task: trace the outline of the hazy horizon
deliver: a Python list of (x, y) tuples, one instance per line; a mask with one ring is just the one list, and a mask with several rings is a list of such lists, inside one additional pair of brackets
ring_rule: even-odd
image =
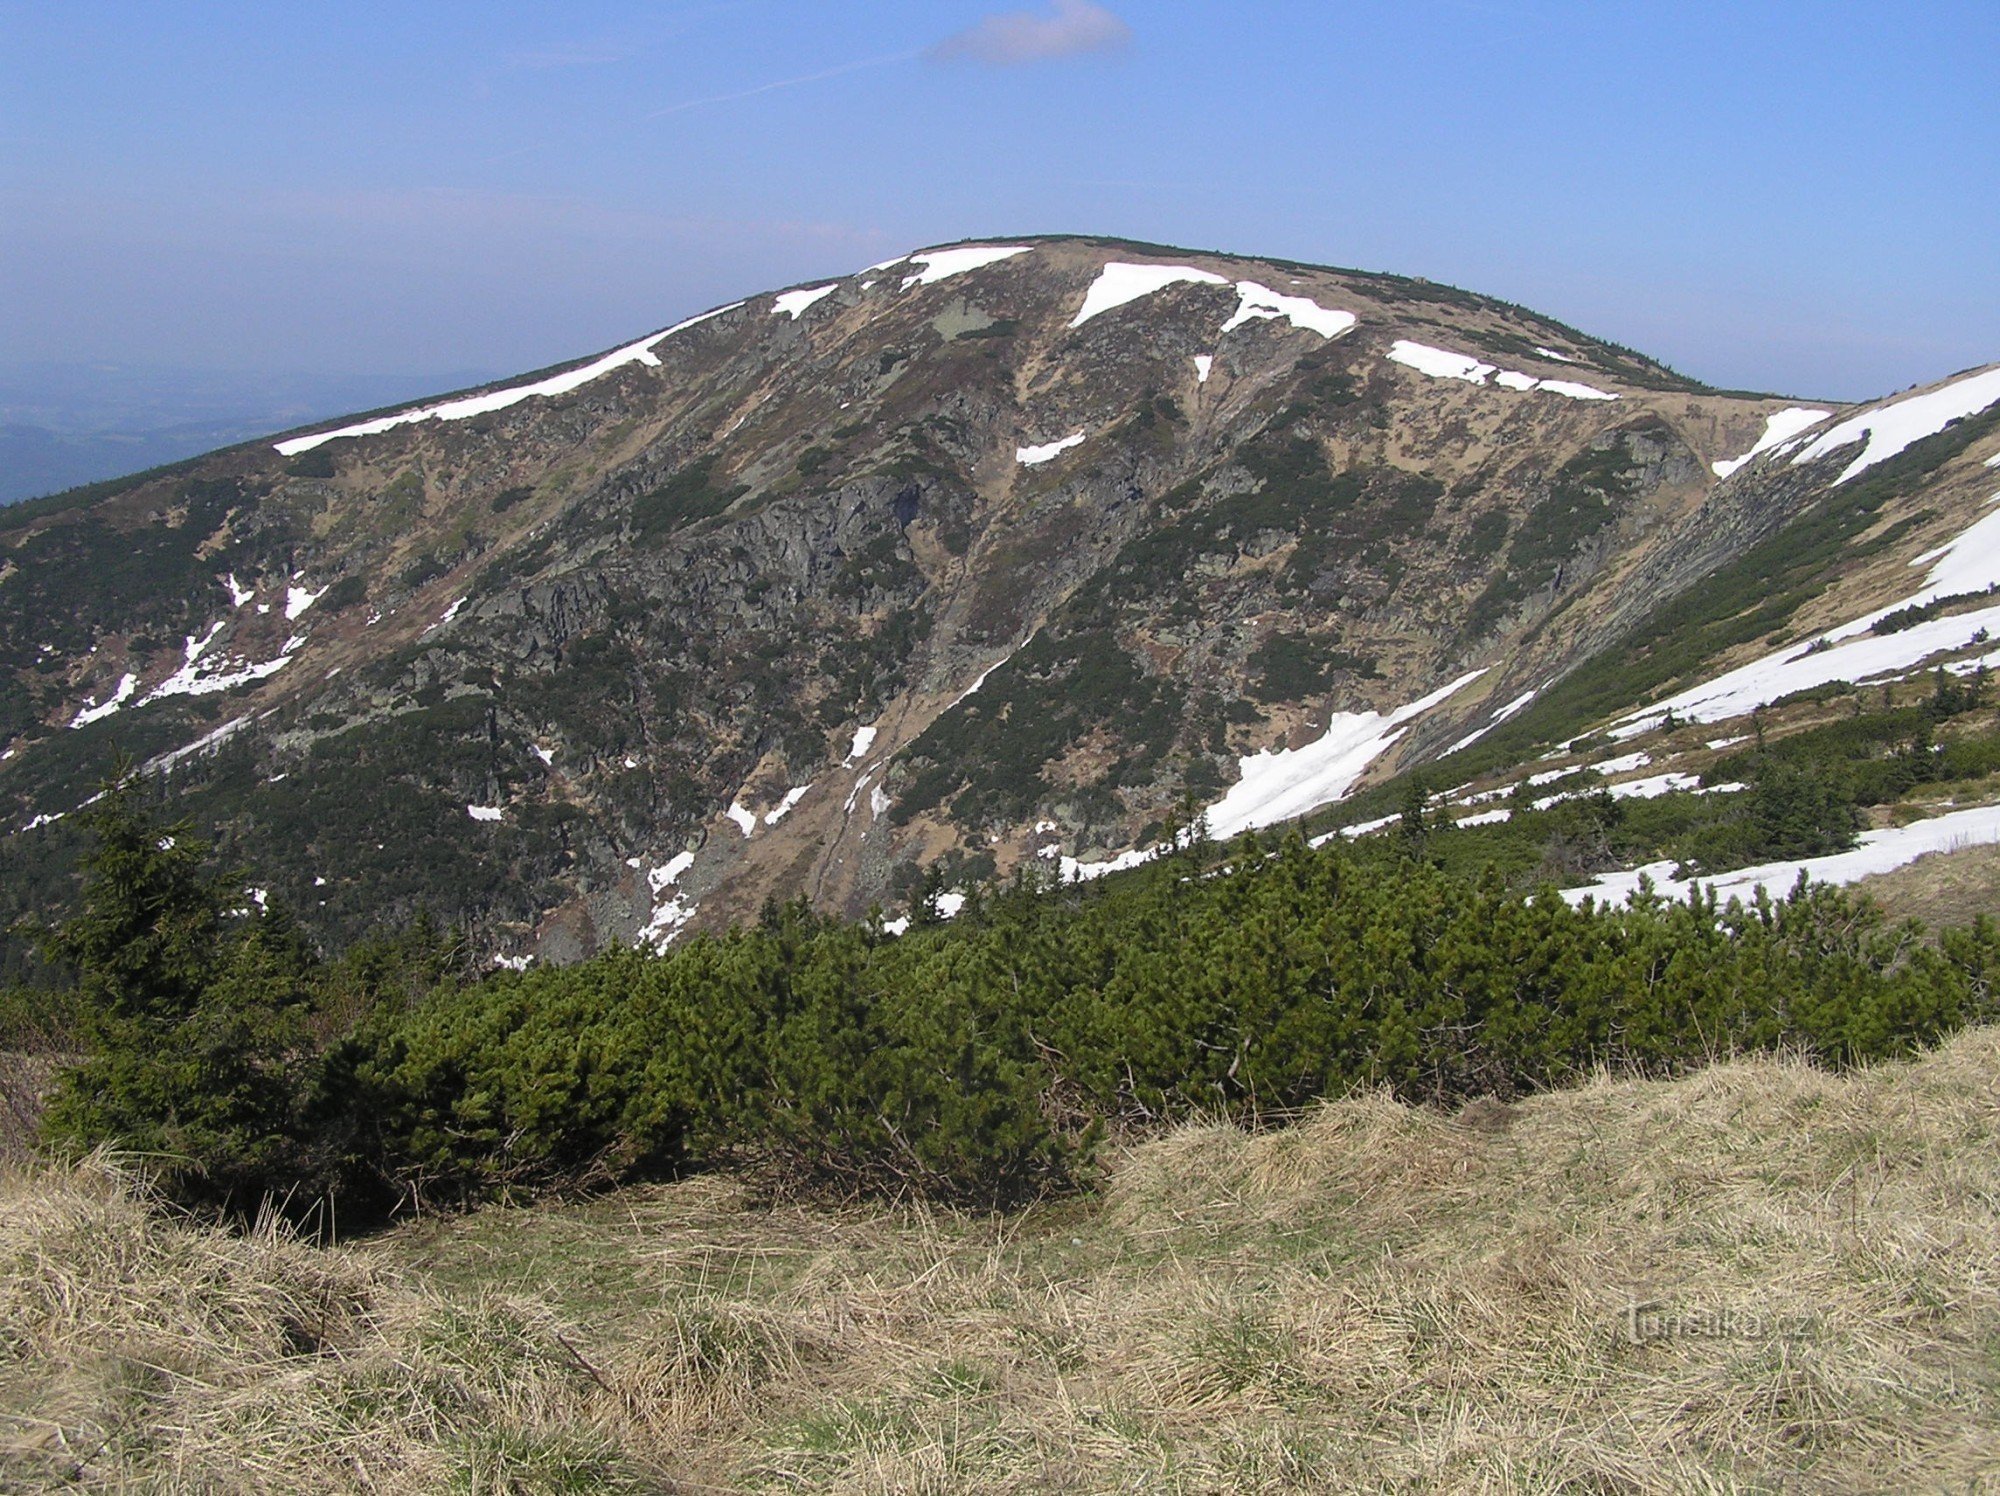
[(926, 243), (1032, 233), (1100, 234), (1419, 275), (1528, 305), (1718, 385), (1825, 398), (1866, 399), (2000, 357), (2000, 284), (1989, 168), (2000, 134), (1980, 73), (2000, 42), (2000, 13), (1963, 3), (1907, 6), (1892, 34), (1857, 4), (1678, 5), (1277, 3), (1227, 12), (1068, 0), (1012, 12), (977, 3), (818, 8), (788, 0), (532, 8), (351, 6), (333, 17), (226, 4), (0, 9), (0, 278), (16, 290), (0, 333), (0, 362), (127, 363), (277, 377), (302, 370), (420, 379), (439, 369), (510, 373), (589, 353), (727, 299), (856, 268)]

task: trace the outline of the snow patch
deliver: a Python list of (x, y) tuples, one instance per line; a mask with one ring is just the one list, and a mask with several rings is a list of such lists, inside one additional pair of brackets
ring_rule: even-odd
[(1335, 835), (1350, 839), (1358, 839), (1383, 830), (1401, 821), (1402, 817), (1400, 812), (1339, 828), (1336, 832), (1312, 839), (1311, 846), (1323, 846)]
[(502, 821), (504, 813), (500, 807), (469, 804), (466, 809), (469, 817), (476, 821), (494, 823)]
[(676, 883), (693, 865), (696, 854), (692, 851), (684, 850), (673, 857), (666, 863), (652, 869), (648, 874), (648, 885), (651, 892), (656, 896)]
[(614, 351), (589, 364), (532, 383), (420, 407), (330, 431), (290, 439), (273, 444), (280, 455), (294, 456), (336, 439), (377, 434), (399, 426), (430, 420), (461, 420), (500, 410), (537, 396), (552, 396), (567, 393), (626, 364), (637, 362), (654, 367), (660, 362), (652, 350), (668, 337), (743, 306), (740, 301), (691, 318), (640, 341)]
[(1508, 808), (1500, 808), (1465, 817), (1455, 822), (1456, 828), (1467, 829), (1488, 825), (1505, 823), (1511, 820), (1513, 812)]
[(1767, 417), (1765, 430), (1750, 450), (1738, 458), (1713, 462), (1712, 471), (1719, 477), (1728, 477), (1763, 453), (1796, 437), (1828, 418), (1831, 412), (1809, 408), (1791, 407), (1774, 413)]
[(784, 314), (796, 320), (807, 310), (839, 289), (839, 282), (814, 288), (795, 290), (778, 295), (774, 300), (773, 315)]
[(226, 577), (226, 586), (231, 598), (232, 607), (239, 610), (254, 599), (255, 594), (254, 589), (242, 587), (233, 573)]
[(495, 968), (524, 973), (531, 965), (534, 958), (530, 955), (497, 955), (492, 958)]
[(1012, 656), (1011, 650), (1009, 655), (987, 667), (957, 696), (946, 710), (951, 710), (980, 690), (986, 680)]
[(737, 825), (743, 836), (747, 839), (753, 834), (757, 824), (757, 818), (754, 813), (743, 807), (739, 800), (732, 802), (725, 813), (728, 818)]
[(1629, 738), (1659, 726), (1668, 711), (1680, 719), (1711, 723), (1741, 716), (1793, 692), (1839, 681), (1856, 683), (1913, 667), (1935, 653), (1966, 648), (1980, 632), (2000, 633), (2000, 605), (1931, 620), (1881, 637), (1865, 632), (1889, 613), (2000, 584), (2000, 510), (1977, 521), (1951, 541), (1917, 559), (1933, 561), (1923, 590), (1800, 644), (1768, 655), (1627, 717), (1611, 729), (1613, 737)]
[(869, 805), (872, 817), (878, 819), (889, 810), (891, 803), (890, 798), (878, 784), (869, 791)]
[(1618, 395), (1584, 384), (1568, 381), (1543, 379), (1538, 381), (1535, 387), (1538, 391), (1549, 393), (1580, 401), (1614, 401), (1620, 399)]
[(969, 246), (915, 254), (907, 257), (910, 262), (923, 267), (919, 272), (906, 278), (902, 284), (903, 291), (919, 285), (931, 285), (950, 277), (981, 268), (1029, 251), (1030, 246), (989, 246)]
[(1094, 862), (1082, 862), (1065, 854), (1059, 860), (1059, 876), (1063, 882), (1083, 882), (1092, 881), (1112, 873), (1126, 871), (1143, 865), (1158, 855), (1161, 848), (1131, 849), (1107, 860)]
[(1862, 832), (1855, 850), (1828, 856), (1762, 864), (1702, 879), (1678, 880), (1672, 877), (1674, 862), (1662, 861), (1619, 873), (1606, 874), (1581, 887), (1564, 890), (1563, 896), (1573, 905), (1591, 899), (1610, 904), (1627, 902), (1637, 893), (1641, 877), (1649, 879), (1657, 895), (1676, 900), (1687, 899), (1695, 887), (1712, 888), (1719, 899), (1750, 898), (1761, 887), (1777, 897), (1788, 893), (1802, 872), (1813, 882), (1842, 885), (1894, 870), (1931, 853), (1948, 852), (2000, 842), (2000, 806), (1986, 806), (1939, 816), (1905, 825)]
[(547, 766), (552, 766), (554, 755), (553, 751), (537, 745), (531, 745), (530, 752)]
[(1631, 772), (1637, 769), (1649, 766), (1652, 762), (1651, 755), (1643, 751), (1637, 751), (1589, 766), (1606, 776)]
[(324, 586), (314, 591), (300, 586), (295, 579), (288, 589), (284, 613), (287, 621), (295, 621), (318, 601), (329, 588)]
[(1401, 725), (1441, 702), (1486, 673), (1483, 668), (1470, 673), (1385, 717), (1375, 712), (1335, 713), (1323, 737), (1296, 750), (1278, 750), (1246, 756), (1239, 760), (1240, 780), (1208, 812), (1210, 833), (1221, 841), (1245, 831), (1291, 819), (1344, 797), (1371, 764), (1403, 736)]
[(1197, 374), (1198, 383), (1206, 383), (1210, 378), (1214, 362), (1213, 355), (1196, 355), (1193, 359)]
[(1623, 782), (1610, 786), (1609, 793), (1616, 799), (1651, 799), (1674, 791), (1692, 791), (1700, 788), (1699, 776), (1671, 771), (1656, 776)]
[(1484, 363), (1470, 356), (1405, 340), (1398, 340), (1391, 347), (1388, 356), (1391, 360), (1432, 378), (1461, 380), (1480, 385), (1495, 371), (1496, 366)]
[(1294, 327), (1319, 333), (1323, 338), (1331, 339), (1351, 330), (1358, 320), (1351, 312), (1324, 307), (1309, 297), (1284, 295), (1252, 281), (1239, 281), (1235, 288), (1240, 298), (1237, 310), (1220, 330), (1223, 335), (1253, 320), (1289, 320)]
[(855, 728), (848, 755), (845, 762), (851, 764), (865, 757), (871, 749), (878, 735), (879, 727), (871, 725)]
[(1791, 458), (1794, 466), (1809, 463), (1866, 438), (1866, 445), (1834, 481), (1837, 487), (1876, 464), (1892, 458), (1913, 444), (1944, 429), (1950, 422), (1977, 414), (2000, 401), (2000, 367), (1962, 379), (1934, 391), (1886, 404), (1839, 423)]
[(1447, 757), (1474, 744), (1492, 730), (1525, 709), (1537, 696), (1539, 688), (1529, 690), (1496, 712), (1489, 722), (1454, 743), (1440, 756)]
[(1227, 285), (1226, 278), (1211, 272), (1185, 266), (1152, 265), (1112, 262), (1105, 265), (1087, 292), (1083, 304), (1069, 325), (1073, 329), (1101, 314), (1179, 283)]
[(775, 825), (783, 819), (803, 798), (808, 792), (811, 785), (790, 788), (778, 805), (763, 817), (763, 822), (767, 827)]
[(103, 703), (80, 710), (69, 724), (72, 729), (78, 729), (109, 717), (119, 711), (132, 696), (138, 684), (138, 675), (128, 672), (123, 675), (111, 696)]
[(1539, 382), (1535, 376), (1517, 371), (1504, 370), (1495, 375), (1495, 382), (1502, 387), (1521, 392), (1533, 390)]
[(224, 744), (251, 720), (245, 717), (225, 722), (201, 737), (181, 747), (159, 755), (143, 764), (143, 771), (165, 773), (188, 758)]
[(1082, 444), (1086, 439), (1086, 432), (1080, 431), (1049, 444), (1018, 447), (1016, 453), (1016, 460), (1020, 465), (1031, 466), (1046, 463), (1064, 452)]
[(177, 695), (196, 696), (219, 693), (274, 675), (286, 667), (306, 641), (302, 635), (289, 638), (277, 658), (260, 664), (251, 664), (227, 658), (209, 660), (207, 653), (227, 623), (218, 621), (200, 640), (191, 635), (185, 637), (183, 665), (137, 703), (143, 705)]
[(1571, 356), (1546, 347), (1537, 346), (1533, 349), (1538, 355), (1551, 360), (1564, 363), (1575, 363), (1579, 361)]

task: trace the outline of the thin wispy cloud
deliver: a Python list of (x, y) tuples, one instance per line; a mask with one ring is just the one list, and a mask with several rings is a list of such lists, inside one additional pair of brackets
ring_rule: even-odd
[(627, 45), (599, 44), (568, 44), (538, 50), (509, 53), (502, 61), (503, 68), (512, 71), (543, 71), (611, 65), (629, 60), (638, 54), (640, 49)]
[(738, 91), (682, 101), (657, 110), (645, 116), (648, 121), (700, 108), (735, 102), (782, 90), (830, 79), (858, 71), (911, 61), (923, 54), (911, 51), (860, 60), (802, 75), (776, 80)]
[(974, 25), (935, 44), (925, 55), (936, 61), (970, 60), (996, 66), (1015, 66), (1084, 54), (1117, 51), (1132, 41), (1131, 28), (1116, 14), (1091, 0), (1054, 0), (1052, 12), (1014, 11), (988, 15)]

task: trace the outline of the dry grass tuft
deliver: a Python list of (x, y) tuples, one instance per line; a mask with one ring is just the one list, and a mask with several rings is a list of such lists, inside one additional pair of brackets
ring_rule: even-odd
[(1604, 1076), (1578, 1089), (1447, 1116), (1367, 1094), (1324, 1106), (1281, 1132), (1191, 1126), (1121, 1156), (1102, 1195), (999, 1219), (755, 1202), (733, 1181), (707, 1178), (573, 1206), (490, 1211), (412, 1228), (361, 1249), (316, 1252), (267, 1231), (236, 1240), (164, 1217), (106, 1164), (10, 1180), (0, 1198), (0, 1403), (14, 1482), (154, 1488), (935, 1492), (1662, 1491), (1969, 1489), (2000, 1484), (2000, 1031), (1971, 1032), (1913, 1063), (1835, 1077), (1787, 1060), (1747, 1060), (1664, 1084)]

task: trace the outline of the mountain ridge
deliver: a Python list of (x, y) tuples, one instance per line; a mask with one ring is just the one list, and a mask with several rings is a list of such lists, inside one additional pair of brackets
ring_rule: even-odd
[[(1254, 763), (1290, 773), (1306, 749), (1373, 712), (1384, 720), (1447, 682), (1479, 672), (1384, 742), (1355, 726), (1353, 774), (1319, 804), (1440, 754), (1502, 706), (1569, 676), (1699, 581), (1823, 506), (1841, 481), (1831, 455), (1797, 460), (1836, 426), (1911, 402), (1826, 403), (1825, 416), (1759, 452), (1784, 398), (1717, 391), (1523, 308), (1425, 281), (1196, 251), (1036, 236), (934, 247), (834, 281), (764, 292), (598, 355), (212, 455), (0, 523), (0, 668), (7, 674), (2, 783), (23, 825), (57, 841), (116, 740), (174, 783), (204, 824), (261, 865), (292, 863), (282, 895), (324, 939), (423, 903), (472, 922), (497, 951), (553, 959), (750, 915), (764, 898), (810, 893), (830, 908), (899, 901), (944, 883), (1057, 864), (1074, 873), (1140, 852), (1192, 808), (1218, 805)], [(1972, 501), (1961, 458), (1937, 507), (1901, 533), (1938, 539)], [(23, 912), (52, 896), (49, 879), (9, 872)], [(1873, 536), (1926, 507), (1891, 496)]]

